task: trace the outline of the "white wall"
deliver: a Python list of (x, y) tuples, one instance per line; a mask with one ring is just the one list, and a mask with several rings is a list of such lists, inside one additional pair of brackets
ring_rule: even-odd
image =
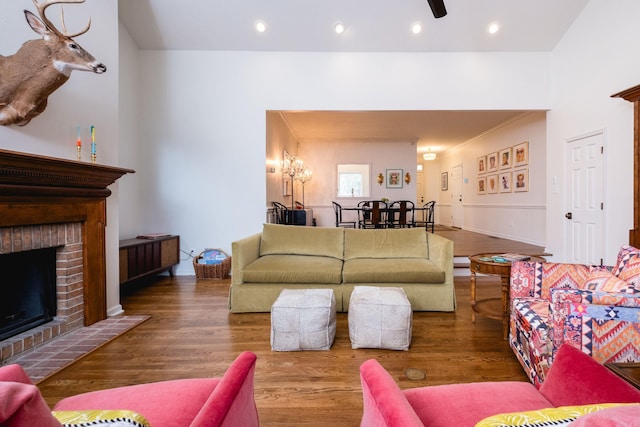
[[(564, 166), (566, 159), (564, 149), (567, 140), (596, 131), (605, 130), (605, 221), (607, 238), (605, 242), (606, 264), (613, 264), (620, 245), (628, 242), (628, 230), (633, 229), (633, 104), (618, 98), (609, 98), (614, 94), (640, 83), (640, 39), (637, 33), (637, 18), (640, 14), (640, 3), (636, 0), (591, 0), (575, 23), (553, 52), (551, 72), (553, 93), (552, 106), (548, 116), (547, 185), (547, 248), (561, 259), (565, 254), (564, 239), (566, 223), (564, 217), (567, 192)], [(557, 177), (559, 192), (553, 193), (551, 184), (553, 177)]]
[[(305, 185), (305, 205), (312, 208), (318, 226), (327, 227), (335, 227), (335, 216), (332, 204), (333, 199), (344, 207), (352, 207), (362, 200), (378, 200), (382, 198), (387, 198), (391, 201), (398, 200), (409, 200), (415, 202), (416, 196), (415, 180), (416, 176), (416, 145), (412, 142), (392, 142), (376, 141), (372, 142), (354, 141), (305, 141), (300, 144), (299, 152), (301, 157), (314, 173), (313, 179)], [(370, 164), (370, 197), (362, 198), (352, 198), (336, 197), (337, 181), (337, 164)], [(402, 169), (402, 188), (387, 188), (386, 169)], [(296, 199), (301, 200), (301, 190), (299, 182), (296, 186)], [(409, 172), (412, 180), (408, 185), (404, 182), (404, 174)], [(386, 181), (378, 185), (377, 177), (381, 172)]]
[[(546, 239), (546, 127), (545, 112), (532, 112), (444, 153), (440, 159), (440, 171), (450, 173), (452, 167), (462, 165), (463, 175), (463, 206), (464, 210), (463, 229), (544, 246)], [(528, 192), (514, 192), (491, 194), (477, 194), (477, 180), (479, 176), (477, 169), (477, 158), (523, 143), (528, 141), (529, 153), (528, 165), (529, 187)], [(439, 206), (440, 223), (450, 226), (451, 191), (441, 191), (436, 206)]]
[[(81, 5), (66, 5), (65, 10), (65, 20), (70, 31), (83, 28), (89, 17), (93, 18), (90, 32), (77, 37), (76, 41), (107, 66), (107, 73), (99, 75), (87, 72), (74, 71), (68, 81), (50, 96), (46, 110), (24, 127), (14, 126), (0, 127), (0, 148), (5, 149), (76, 160), (76, 126), (81, 124), (85, 128), (85, 144), (88, 138), (88, 126), (96, 125), (97, 155), (98, 163), (126, 167), (131, 166), (118, 161), (118, 82), (119, 73), (117, 0), (88, 1)], [(35, 11), (33, 3), (29, 0), (0, 1), (0, 54), (7, 56), (14, 54), (26, 40), (40, 38), (28, 26), (24, 17), (23, 9)], [(118, 244), (119, 208), (117, 185), (114, 185), (107, 204), (108, 225), (106, 231), (107, 273), (107, 306), (109, 312), (117, 312), (119, 308)], [(49, 12), (52, 22), (59, 23), (59, 14), (53, 7)], [(83, 152), (85, 161), (89, 159), (89, 147), (86, 143)]]
[[(267, 158), (265, 154), (266, 110), (279, 110), (498, 109), (546, 109), (549, 105), (549, 53), (514, 54), (461, 54), (235, 52), (141, 51), (139, 57), (141, 105), (139, 141), (143, 158), (134, 167), (145, 191), (133, 206), (122, 206), (122, 212), (132, 209), (141, 211), (146, 221), (138, 225), (141, 232), (166, 231), (180, 234), (183, 248), (200, 250), (205, 247), (219, 247), (229, 252), (232, 241), (260, 231), (264, 219)], [(194, 274), (190, 262), (182, 262), (178, 274)]]

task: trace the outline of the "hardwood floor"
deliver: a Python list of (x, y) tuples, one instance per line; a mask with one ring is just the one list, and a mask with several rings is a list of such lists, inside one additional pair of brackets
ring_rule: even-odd
[[(67, 396), (88, 391), (146, 382), (193, 377), (220, 376), (241, 351), (250, 350), (258, 355), (255, 379), (255, 396), (262, 426), (358, 426), (361, 414), (362, 400), (359, 372), (360, 364), (370, 358), (377, 358), (402, 388), (462, 382), (514, 380), (526, 381), (526, 376), (502, 336), (501, 322), (480, 317), (472, 324), (469, 303), (469, 281), (467, 277), (456, 277), (457, 311), (452, 313), (414, 312), (412, 346), (407, 352), (369, 349), (351, 350), (345, 313), (338, 313), (336, 338), (331, 351), (275, 352), (270, 351), (270, 313), (230, 314), (226, 307), (229, 281), (197, 280), (192, 276), (161, 278), (138, 289), (123, 297), (122, 303), (127, 315), (150, 315), (151, 319), (97, 350), (38, 385), (50, 406)], [(481, 292), (490, 297), (499, 297), (499, 281), (494, 278), (479, 278)], [(403, 372), (408, 368), (418, 368), (426, 373), (426, 379), (418, 381), (410, 380)]]

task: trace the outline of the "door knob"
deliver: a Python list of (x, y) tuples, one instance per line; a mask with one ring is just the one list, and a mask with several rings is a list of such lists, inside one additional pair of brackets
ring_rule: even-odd
[(572, 213), (570, 212), (566, 213), (565, 216), (566, 218), (571, 220), (572, 218)]

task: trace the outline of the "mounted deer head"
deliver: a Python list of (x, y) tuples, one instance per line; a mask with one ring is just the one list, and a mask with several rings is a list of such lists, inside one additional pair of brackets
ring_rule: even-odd
[(45, 15), (45, 9), (54, 4), (84, 3), (86, 0), (32, 0), (39, 14), (40, 19), (26, 9), (24, 12), (28, 25), (43, 38), (25, 42), (15, 54), (7, 57), (0, 55), (0, 125), (26, 125), (34, 117), (43, 112), (46, 107), (48, 96), (68, 80), (72, 70), (92, 71), (98, 74), (106, 72), (106, 66), (96, 61), (94, 57), (75, 42), (73, 38), (85, 33), (90, 29), (91, 19), (82, 31), (72, 34), (68, 33), (64, 21), (64, 13), (61, 8), (61, 22), (63, 31), (58, 30)]

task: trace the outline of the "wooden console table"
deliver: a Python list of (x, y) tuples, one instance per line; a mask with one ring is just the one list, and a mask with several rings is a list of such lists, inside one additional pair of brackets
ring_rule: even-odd
[[(503, 337), (506, 341), (508, 337), (510, 300), (509, 288), (510, 286), (511, 262), (497, 262), (485, 260), (499, 254), (493, 253), (489, 254), (478, 254), (469, 257), (470, 261), (471, 307), (472, 305), (472, 322), (475, 323), (476, 317), (476, 313), (483, 316), (494, 319), (503, 321)], [(499, 276), (501, 279), (501, 298), (493, 298), (477, 300), (476, 283), (476, 273), (493, 276)], [(526, 261), (535, 262), (545, 262), (545, 259), (538, 257), (532, 256)]]
[(120, 273), (120, 285), (147, 276), (157, 274), (166, 271), (173, 277), (173, 266), (179, 263), (179, 236), (175, 235), (171, 235), (152, 239), (142, 239), (134, 238), (120, 241), (119, 257)]

